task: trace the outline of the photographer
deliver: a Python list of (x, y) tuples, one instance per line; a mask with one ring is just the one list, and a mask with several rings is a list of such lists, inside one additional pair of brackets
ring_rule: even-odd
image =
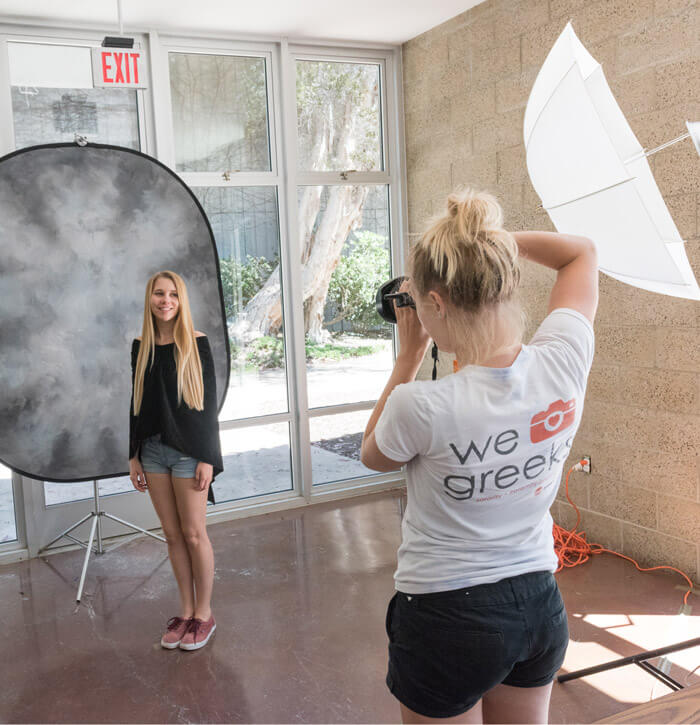
[[(593, 321), (598, 301), (597, 259), (594, 245), (589, 239), (544, 232), (510, 233), (503, 228), (501, 208), (492, 196), (468, 190), (448, 196), (446, 213), (435, 221), (410, 252), (410, 278), (400, 288), (412, 296), (416, 308), (396, 306), (400, 350), (392, 375), (369, 420), (362, 443), (362, 462), (376, 471), (390, 471), (406, 463), (408, 502), (403, 521), (395, 582), (397, 591), (389, 604), (386, 620), (389, 643), (388, 687), (401, 703), (403, 722), (547, 722), (552, 680), (563, 662), (568, 642), (567, 615), (553, 573), (557, 566), (549, 510), (557, 491), (563, 467), (582, 416), (585, 391), (594, 351)], [(557, 270), (546, 317), (528, 344), (522, 342), (526, 322), (517, 295), (519, 281), (518, 255)], [(455, 354), (458, 371), (437, 381), (413, 381), (432, 338), (440, 350)]]

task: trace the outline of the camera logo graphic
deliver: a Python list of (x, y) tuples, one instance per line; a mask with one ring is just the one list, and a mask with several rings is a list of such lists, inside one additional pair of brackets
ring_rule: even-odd
[(547, 439), (553, 436), (572, 425), (575, 419), (576, 403), (575, 398), (568, 401), (558, 400), (550, 404), (546, 410), (538, 413), (533, 416), (530, 423), (530, 434), (532, 443), (537, 443)]

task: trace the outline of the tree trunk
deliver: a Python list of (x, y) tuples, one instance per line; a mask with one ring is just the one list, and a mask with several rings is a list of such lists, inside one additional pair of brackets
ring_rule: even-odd
[[(319, 213), (323, 186), (305, 186), (299, 199), (298, 230), (301, 249), (302, 277), (302, 290), (306, 335), (312, 340), (318, 342), (325, 341), (331, 336), (323, 326), (324, 309), (331, 277), (340, 257), (344, 243), (351, 231), (361, 224), (363, 207), (369, 191), (367, 186), (333, 186), (328, 186), (328, 199), (319, 226), (315, 229)], [(279, 265), (255, 296), (249, 302), (232, 331), (233, 335), (244, 344), (262, 335), (278, 334), (282, 326)], [(337, 146), (339, 163), (345, 168), (350, 168), (357, 123), (357, 109), (363, 105), (348, 98), (343, 108), (343, 120)], [(322, 163), (332, 144), (333, 122), (326, 108), (320, 108), (316, 123), (316, 138), (310, 157), (312, 168), (322, 168)], [(364, 93), (365, 101), (377, 90), (369, 83)]]
[(316, 242), (303, 269), (303, 282), (305, 294), (305, 329), (310, 340), (317, 342), (326, 342), (330, 337), (330, 333), (323, 326), (323, 316), (330, 280), (339, 260), (344, 243), (351, 231), (360, 225), (362, 218), (362, 211), (368, 192), (368, 186), (332, 186), (330, 190), (325, 212), (321, 223), (316, 233)]

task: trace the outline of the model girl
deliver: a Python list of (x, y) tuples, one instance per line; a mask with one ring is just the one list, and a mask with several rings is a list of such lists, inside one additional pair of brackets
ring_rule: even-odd
[(213, 359), (207, 336), (194, 330), (185, 282), (178, 274), (163, 270), (152, 276), (146, 286), (142, 334), (132, 345), (132, 394), (130, 428), (130, 478), (135, 488), (142, 492), (148, 490), (167, 542), (169, 557), (179, 589), (181, 611), (168, 622), (160, 644), (165, 648), (198, 649), (207, 644), (216, 627), (211, 608), (214, 568), (213, 550), (206, 530), (206, 506), (212, 479), (223, 470), (219, 436), (216, 385)]
[[(562, 664), (568, 643), (567, 615), (553, 573), (557, 569), (550, 512), (582, 413), (587, 379), (594, 353), (593, 321), (599, 299), (595, 244), (585, 238), (542, 232), (510, 233), (503, 229), (501, 208), (493, 197), (468, 190), (448, 197), (446, 213), (435, 221), (410, 252), (409, 279), (402, 288), (415, 299), (416, 308), (396, 308), (400, 351), (391, 377), (369, 420), (362, 444), (362, 463), (377, 471), (391, 471), (405, 463), (408, 498), (395, 577), (396, 593), (389, 604), (386, 621), (389, 640), (388, 686), (400, 703), (403, 722), (546, 723), (553, 678)], [(528, 344), (523, 344), (524, 318), (516, 294), (519, 282), (518, 255), (557, 271), (547, 315)], [(456, 354), (458, 371), (437, 381), (413, 381), (432, 337), (441, 350)]]

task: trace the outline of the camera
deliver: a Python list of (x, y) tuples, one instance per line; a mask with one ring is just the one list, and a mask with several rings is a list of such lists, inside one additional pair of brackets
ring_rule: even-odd
[[(395, 312), (394, 301), (397, 307), (409, 307), (416, 309), (415, 301), (407, 292), (399, 292), (399, 288), (408, 277), (400, 276), (383, 284), (379, 289), (376, 296), (376, 307), (378, 315), (386, 321), (395, 324), (397, 323)], [(433, 360), (432, 380), (437, 380), (438, 349), (437, 344), (433, 342), (431, 355)]]
[(376, 306), (377, 312), (381, 318), (388, 322), (395, 324), (396, 320), (394, 305), (394, 300), (397, 307), (411, 307), (415, 309), (415, 303), (412, 297), (406, 292), (399, 292), (400, 285), (407, 279), (404, 275), (388, 281), (379, 288), (376, 297)]

